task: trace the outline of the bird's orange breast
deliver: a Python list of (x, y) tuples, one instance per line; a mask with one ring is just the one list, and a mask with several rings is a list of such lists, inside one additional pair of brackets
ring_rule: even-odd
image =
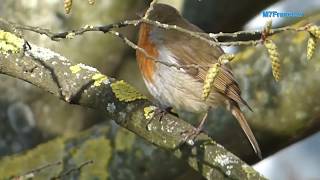
[[(158, 57), (158, 52), (153, 42), (151, 42), (150, 37), (150, 33), (151, 29), (150, 25), (143, 23), (140, 27), (139, 33), (138, 46), (142, 48), (146, 51), (148, 55), (153, 57), (156, 58)], [(155, 63), (153, 59), (149, 58), (142, 52), (138, 50), (136, 51), (137, 61), (137, 62), (141, 72), (145, 79), (146, 80), (150, 82), (153, 82), (153, 76), (155, 69)]]

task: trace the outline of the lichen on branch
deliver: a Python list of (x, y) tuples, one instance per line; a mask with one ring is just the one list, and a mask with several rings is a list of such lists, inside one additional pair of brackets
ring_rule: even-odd
[(24, 43), (25, 45), (25, 41), (22, 39), (18, 37), (14, 34), (10, 32), (6, 32), (6, 31), (0, 29), (0, 53), (4, 54), (15, 53), (19, 53), (23, 48)]

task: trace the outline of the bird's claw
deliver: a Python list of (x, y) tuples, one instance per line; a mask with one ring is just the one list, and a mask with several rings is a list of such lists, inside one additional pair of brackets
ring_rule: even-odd
[(154, 116), (154, 117), (158, 117), (157, 118), (160, 123), (162, 121), (164, 116), (170, 112), (166, 110), (168, 109), (164, 109), (159, 108), (155, 109)]
[(169, 112), (170, 114), (171, 108), (161, 109), (163, 108), (156, 108), (154, 111), (153, 118), (150, 119), (147, 124), (147, 129), (150, 129), (148, 128), (153, 121), (155, 119), (156, 119), (161, 123), (165, 115), (167, 115)]
[(187, 130), (181, 133), (184, 138), (183, 139), (183, 143), (185, 143), (192, 146), (195, 144), (195, 140), (197, 137), (202, 131), (202, 129), (198, 128), (192, 128), (191, 130)]

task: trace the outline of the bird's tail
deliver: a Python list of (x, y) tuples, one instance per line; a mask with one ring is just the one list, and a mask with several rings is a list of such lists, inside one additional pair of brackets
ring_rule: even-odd
[(236, 118), (245, 134), (247, 137), (253, 149), (260, 159), (262, 159), (261, 151), (258, 143), (246, 119), (239, 106), (239, 105), (234, 102), (235, 103), (231, 103), (230, 112), (231, 110), (232, 115)]

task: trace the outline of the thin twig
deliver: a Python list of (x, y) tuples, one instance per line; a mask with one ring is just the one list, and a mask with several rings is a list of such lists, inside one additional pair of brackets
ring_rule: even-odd
[[(126, 44), (132, 48), (141, 52), (150, 60), (154, 60), (155, 62), (163, 64), (170, 67), (174, 67), (178, 69), (183, 69), (194, 68), (198, 70), (200, 67), (205, 68), (196, 64), (185, 65), (181, 65), (160, 61), (153, 57), (148, 54), (144, 49), (140, 47), (118, 32), (112, 30), (129, 26), (137, 26), (141, 23), (144, 23), (168, 30), (174, 30), (185, 34), (191, 37), (199, 39), (205, 42), (210, 46), (239, 46), (246, 45), (255, 46), (262, 43), (265, 39), (264, 35), (264, 30), (246, 31), (240, 31), (232, 33), (210, 33), (196, 32), (185, 29), (176, 25), (172, 25), (166, 24), (156, 21), (149, 19), (149, 16), (154, 7), (158, 0), (153, 0), (150, 4), (145, 14), (142, 18), (135, 20), (128, 20), (102, 26), (91, 26), (87, 25), (81, 28), (63, 32), (57, 33), (51, 32), (50, 30), (37, 27), (28, 26), (10, 23), (12, 25), (17, 29), (25, 30), (34, 32), (48, 36), (51, 40), (58, 40), (68, 38), (73, 38), (74, 36), (81, 35), (87, 32), (96, 31), (106, 33), (110, 33), (117, 36), (123, 40)], [(272, 29), (268, 32), (268, 36), (272, 36), (272, 35), (286, 31), (305, 31), (309, 25), (305, 25), (307, 26), (296, 28), (291, 26), (279, 28)], [(244, 40), (239, 40), (238, 37), (251, 37)], [(221, 41), (220, 38), (230, 38), (224, 41)]]
[(147, 10), (146, 10), (145, 14), (142, 19), (148, 19), (151, 11), (154, 9), (154, 5), (156, 4), (158, 0), (153, 0), (150, 4)]
[[(244, 31), (240, 31), (232, 33), (222, 33), (224, 32), (216, 33), (210, 33), (196, 32), (185, 29), (176, 25), (171, 25), (148, 19), (148, 17), (156, 1), (156, 0), (151, 2), (150, 6), (147, 10), (145, 15), (141, 19), (131, 20), (127, 20), (111, 24), (100, 26), (91, 26), (87, 25), (81, 28), (63, 32), (56, 33), (46, 29), (38, 27), (23, 25), (18, 24), (10, 22), (16, 29), (31, 31), (36, 33), (43, 34), (53, 40), (57, 40), (67, 38), (68, 34), (81, 35), (87, 32), (91, 32), (98, 31), (106, 33), (113, 29), (126, 27), (130, 25), (136, 26), (143, 22), (149, 24), (153, 25), (157, 27), (169, 30), (175, 30), (181, 32), (190, 36), (204, 41), (211, 46), (215, 45), (218, 46), (228, 46), (251, 45), (255, 45), (259, 43), (261, 39), (257, 39), (239, 40), (233, 41), (235, 40), (230, 39), (226, 42), (217, 40), (219, 38), (223, 37), (227, 37), (236, 39), (240, 36), (261, 36), (264, 30)], [(280, 33), (286, 31), (305, 31), (309, 25), (297, 28), (290, 26), (279, 28), (271, 29), (269, 35), (269, 36)]]
[[(176, 25), (172, 25), (166, 24), (148, 19), (141, 19), (141, 22), (153, 25), (157, 27), (162, 28), (168, 30), (175, 30), (179, 32), (181, 32), (192, 37), (197, 38), (205, 42), (209, 45), (212, 46), (234, 46), (249, 45), (254, 46), (262, 42), (260, 37), (263, 33), (263, 28), (262, 30), (246, 31), (240, 31), (232, 33), (222, 33), (224, 32), (216, 33), (210, 33), (196, 32), (185, 29)], [(296, 27), (289, 26), (280, 28), (270, 29), (270, 33), (267, 35), (271, 36), (285, 31), (305, 31), (309, 25), (304, 26), (296, 28)], [(238, 40), (234, 41), (231, 39), (227, 41), (219, 41), (218, 38), (225, 37), (236, 39), (242, 36), (249, 36), (253, 37), (255, 36), (259, 36), (259, 38), (257, 39)]]
[(50, 178), (52, 180), (61, 179), (65, 177), (70, 175), (71, 173), (76, 172), (80, 172), (82, 168), (83, 168), (88, 165), (92, 164), (95, 162), (92, 160), (88, 160), (90, 161), (86, 161), (82, 163), (78, 166), (74, 168), (72, 168), (66, 171), (61, 173), (57, 176)]
[(9, 179), (15, 180), (26, 179), (30, 178), (35, 177), (35, 175), (46, 169), (50, 168), (54, 166), (58, 166), (62, 164), (62, 161), (58, 161), (56, 162), (44, 165), (40, 167), (34, 169), (27, 172), (22, 175), (18, 176), (14, 176), (11, 178)]
[(50, 30), (38, 27), (29, 26), (25, 25), (22, 25), (10, 22), (10, 24), (14, 26), (17, 29), (30, 31), (41, 34), (45, 35), (51, 39), (57, 41), (61, 39), (66, 39), (69, 34), (80, 35), (81, 35), (87, 32), (92, 32), (97, 31), (101, 32), (106, 33), (113, 29), (125, 27), (129, 25), (138, 26), (136, 25), (140, 24), (141, 20), (127, 20), (123, 21), (111, 24), (100, 26), (93, 26), (87, 25), (79, 29), (74, 29), (74, 30), (57, 33), (51, 32)]
[(215, 46), (219, 45), (219, 42), (215, 41), (216, 40), (211, 40), (207, 38), (203, 37), (202, 32), (200, 35), (199, 32), (196, 32), (185, 29), (176, 25), (172, 25), (166, 24), (156, 21), (155, 21), (148, 19), (142, 19), (141, 21), (144, 23), (150, 24), (155, 26), (161, 28), (168, 30), (175, 30), (183, 33), (195, 38), (197, 38), (205, 42), (210, 46)]
[[(209, 37), (207, 38), (212, 38), (227, 37), (236, 38), (240, 36), (250, 36), (261, 35), (263, 31), (264, 30), (251, 30), (247, 31), (240, 31), (232, 33), (222, 33), (224, 32), (216, 33), (200, 33), (204, 36)], [(271, 30), (269, 34), (270, 35), (272, 35), (286, 31), (302, 31), (306, 30), (306, 26), (301, 27), (297, 28), (290, 26), (285, 27), (272, 29)]]
[[(232, 33), (208, 33), (196, 32), (185, 29), (176, 25), (170, 25), (148, 19), (144, 17), (136, 20), (128, 20), (106, 25), (100, 26), (86, 26), (79, 29), (74, 29), (74, 30), (57, 33), (55, 33), (47, 29), (36, 27), (11, 23), (16, 29), (26, 30), (45, 35), (51, 39), (56, 41), (60, 39), (68, 38), (68, 35), (72, 34), (73, 35), (81, 35), (87, 32), (92, 32), (97, 31), (101, 32), (106, 33), (113, 29), (126, 27), (130, 25), (136, 26), (143, 22), (149, 24), (153, 25), (157, 27), (169, 30), (175, 30), (181, 32), (194, 38), (197, 38), (205, 42), (211, 46), (234, 46), (249, 45), (254, 46), (261, 43), (261, 38), (255, 39), (254, 38), (243, 40), (233, 40), (239, 37), (244, 36), (252, 37), (261, 36), (264, 30), (244, 31), (240, 31)], [(308, 26), (309, 25), (297, 28), (290, 26), (279, 28), (271, 29), (269, 35), (270, 36), (286, 31), (305, 31)], [(231, 38), (226, 41), (221, 41), (217, 39), (222, 37), (226, 37)]]
[(183, 69), (187, 69), (194, 68), (198, 69), (199, 67), (200, 66), (195, 64), (187, 65), (180, 65), (166, 62), (158, 60), (157, 58), (148, 54), (146, 50), (140, 47), (131, 41), (126, 37), (120, 33), (116, 31), (112, 30), (108, 32), (109, 33), (118, 37), (124, 41), (124, 43), (125, 43), (132, 48), (139, 51), (144, 54), (147, 58), (148, 59), (150, 59), (156, 62), (156, 63), (160, 63), (169, 67), (174, 67), (178, 69), (178, 70)]

